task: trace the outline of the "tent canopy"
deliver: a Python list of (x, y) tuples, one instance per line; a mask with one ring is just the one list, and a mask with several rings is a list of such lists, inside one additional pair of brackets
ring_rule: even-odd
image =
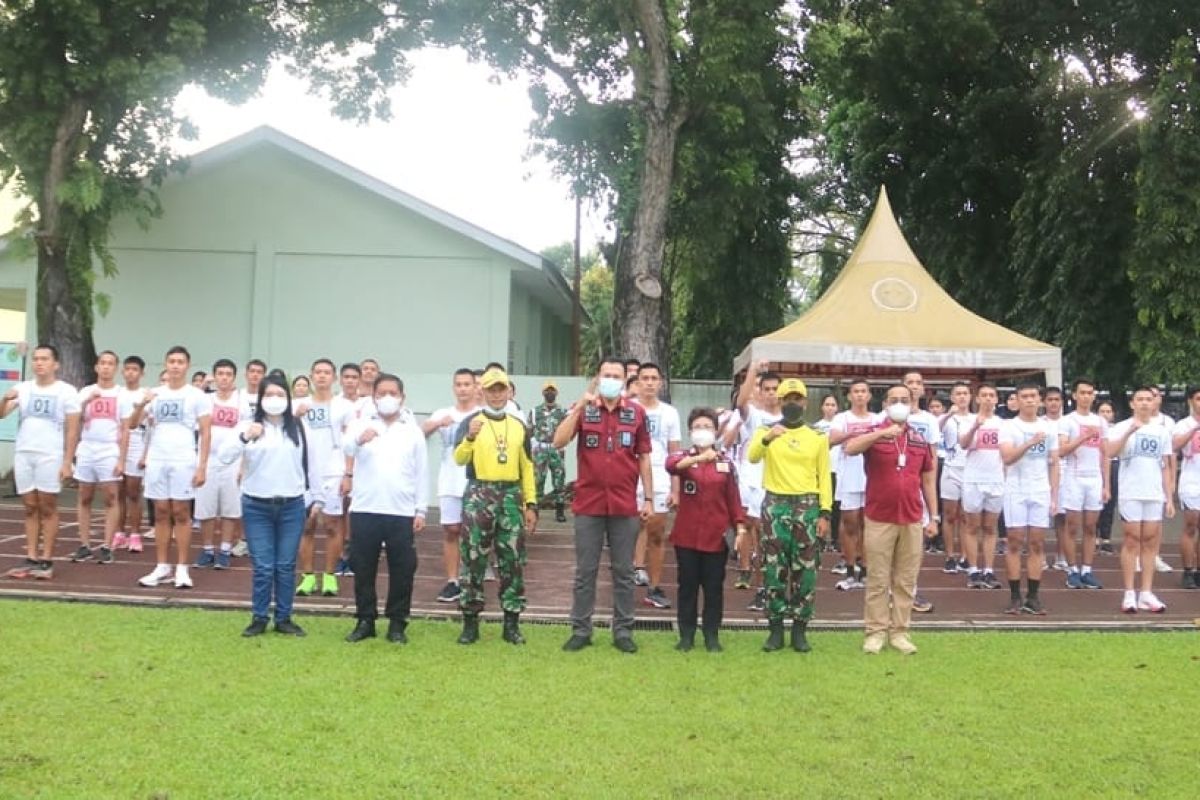
[(844, 268), (822, 297), (794, 323), (754, 339), (734, 360), (735, 375), (759, 360), (769, 361), (775, 371), (815, 378), (859, 377), (882, 378), (897, 377), (911, 369), (920, 370), (929, 381), (998, 380), (1043, 374), (1048, 386), (1061, 383), (1061, 349), (1016, 333), (977, 315), (957, 303), (924, 269), (902, 234), (891, 209), (885, 189), (881, 188), (877, 205), (866, 228)]

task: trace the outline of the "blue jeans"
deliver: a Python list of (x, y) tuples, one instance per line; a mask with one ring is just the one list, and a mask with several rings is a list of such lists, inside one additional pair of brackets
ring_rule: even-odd
[(268, 618), (272, 595), (275, 602), (275, 619), (277, 623), (291, 618), (296, 584), (296, 561), (305, 519), (305, 508), (302, 496), (278, 503), (242, 495), (242, 517), (245, 537), (253, 563), (252, 612), (255, 618)]

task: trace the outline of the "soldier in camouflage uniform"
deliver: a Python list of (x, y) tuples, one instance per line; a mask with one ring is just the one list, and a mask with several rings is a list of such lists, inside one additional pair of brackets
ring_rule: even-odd
[(791, 643), (796, 652), (808, 652), (811, 648), (806, 637), (807, 625), (813, 614), (815, 592), (822, 545), (829, 532), (829, 518), (832, 506), (832, 490), (828, 440), (825, 435), (804, 424), (805, 384), (791, 377), (781, 382), (777, 392), (782, 401), (783, 421), (771, 427), (761, 426), (754, 434), (747, 453), (750, 463), (764, 462), (764, 487), (766, 493), (762, 509), (761, 547), (770, 634), (763, 650), (774, 651), (783, 647), (783, 620), (789, 617), (793, 620)]
[(519, 629), (519, 616), (525, 609), (523, 570), (526, 562), (525, 533), (536, 527), (536, 495), (529, 433), (522, 419), (507, 412), (509, 380), (501, 369), (490, 369), (480, 378), (485, 398), (485, 407), (461, 422), (454, 455), (455, 463), (468, 467), (469, 481), (463, 504), (463, 530), (460, 542), (460, 606), (463, 612), (464, 626), (458, 642), (471, 645), (479, 639), (479, 616), (484, 607), (484, 577), (490, 552), (495, 547), (499, 577), (499, 596), (504, 615), (503, 639), (513, 644), (521, 644), (525, 641)]
[(550, 473), (556, 512), (556, 522), (566, 522), (564, 493), (565, 483), (565, 471), (562, 451), (553, 447), (552, 443), (555, 431), (566, 416), (566, 410), (556, 404), (558, 390), (554, 382), (548, 381), (544, 384), (542, 394), (545, 402), (537, 406), (530, 412), (529, 425), (532, 432), (536, 490), (540, 497), (545, 497), (543, 491), (547, 472)]

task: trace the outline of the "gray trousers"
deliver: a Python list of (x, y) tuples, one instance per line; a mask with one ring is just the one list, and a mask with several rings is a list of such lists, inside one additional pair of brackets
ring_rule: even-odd
[(592, 636), (592, 616), (595, 608), (596, 586), (601, 554), (606, 540), (608, 544), (613, 587), (613, 638), (631, 637), (634, 620), (635, 595), (633, 579), (633, 557), (640, 524), (638, 517), (610, 516), (576, 516), (574, 520), (576, 567), (571, 621), (574, 635)]

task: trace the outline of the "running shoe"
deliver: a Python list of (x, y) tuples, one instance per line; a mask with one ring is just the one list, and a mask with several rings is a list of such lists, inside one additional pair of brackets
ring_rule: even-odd
[(136, 533), (129, 536), (128, 547), (128, 551), (131, 553), (139, 553), (143, 552), (143, 544), (142, 537)]
[(1141, 592), (1138, 596), (1137, 608), (1141, 611), (1147, 611), (1153, 613), (1163, 613), (1166, 609), (1166, 605), (1159, 600), (1152, 592)]
[(903, 655), (912, 655), (917, 652), (917, 648), (912, 642), (907, 634), (893, 634), (889, 640), (889, 645)]
[(161, 564), (156, 566), (152, 572), (138, 579), (139, 585), (149, 588), (156, 587), (170, 579), (173, 573), (171, 567), (165, 564)]
[(643, 567), (636, 567), (634, 573), (634, 586), (649, 586), (649, 578), (648, 573)]
[(987, 571), (983, 575), (984, 588), (989, 589), (998, 589), (1002, 588), (1002, 584), (997, 578), (994, 572)]
[(856, 566), (858, 573), (858, 578), (864, 581), (867, 576), (867, 569), (865, 565), (861, 559), (856, 559)]
[(1068, 589), (1083, 589), (1082, 574), (1076, 571), (1072, 571), (1067, 574), (1066, 585)]
[(203, 549), (200, 555), (194, 564), (195, 567), (200, 568), (208, 568), (213, 566), (216, 562), (216, 558), (214, 550), (210, 549)]
[(460, 599), (461, 593), (460, 585), (455, 581), (448, 581), (436, 597), (437, 602), (448, 603), (455, 603)]
[(117, 532), (114, 536), (112, 548), (115, 549), (125, 549), (128, 547), (129, 539), (128, 535), (123, 532)]
[(174, 585), (176, 589), (193, 588), (193, 584), (187, 565), (177, 565), (174, 576)]
[(496, 572), (493, 566), (489, 563), (486, 567), (485, 571), (484, 580), (486, 582), (495, 582), (497, 578)]
[(1197, 588), (1195, 577), (1195, 575), (1192, 570), (1185, 570), (1182, 577), (1181, 586), (1184, 589), (1192, 590)]
[(107, 546), (102, 546), (98, 549), (97, 562), (100, 564), (112, 564), (114, 561), (113, 549)]
[(1165, 573), (1174, 572), (1173, 568), (1160, 556), (1156, 556), (1155, 561), (1155, 571), (1161, 573)]
[(156, 537), (156, 532), (153, 526), (144, 530), (142, 534), (142, 538), (147, 541), (155, 541)]
[(934, 609), (934, 604), (930, 601), (918, 593), (919, 594), (915, 594), (912, 607), (912, 611), (918, 613), (931, 613)]
[(863, 588), (864, 584), (860, 583), (854, 576), (850, 576), (843, 579), (835, 584), (835, 589), (839, 591), (852, 591)]
[(1101, 540), (1097, 547), (1097, 552), (1106, 555), (1115, 555), (1115, 550), (1110, 540)]
[(987, 589), (982, 572), (975, 571), (969, 574), (967, 580), (967, 589)]
[(243, 539), (236, 543), (232, 548), (231, 552), (234, 557), (242, 558), (249, 555), (249, 548), (247, 542)]
[(842, 575), (847, 575), (849, 571), (847, 563), (844, 559), (840, 558), (837, 562), (830, 570), (831, 574)]
[(37, 580), (49, 580), (53, 578), (54, 574), (53, 562), (48, 560), (41, 560), (34, 569), (30, 570), (29, 576)]
[(1032, 615), (1043, 616), (1047, 613), (1043, 605), (1038, 597), (1027, 597), (1022, 605), (1021, 609), (1022, 613)]
[(1104, 587), (1100, 584), (1092, 571), (1081, 575), (1081, 583), (1083, 588), (1100, 590)]
[(1125, 591), (1123, 597), (1120, 609), (1123, 613), (1132, 614), (1136, 614), (1138, 610), (1137, 596), (1134, 591)]
[(647, 594), (643, 600), (643, 604), (647, 606), (659, 609), (667, 609), (671, 608), (671, 603), (660, 587), (653, 587)]
[(1007, 540), (1004, 538), (998, 538), (995, 549), (995, 554), (999, 556), (1003, 556), (1007, 554)]
[(213, 568), (217, 570), (226, 570), (231, 568), (231, 551), (217, 551), (215, 561)]
[(303, 575), (296, 588), (296, 594), (299, 596), (309, 596), (316, 591), (317, 584), (315, 575), (311, 573), (307, 573)]
[(971, 569), (970, 564), (967, 559), (965, 557), (958, 559), (957, 565), (957, 569), (959, 573), (969, 573)]
[(1016, 616), (1022, 614), (1023, 606), (1022, 600), (1018, 597), (1011, 599), (1009, 603), (1005, 608), (1003, 614)]
[(733, 588), (741, 590), (749, 589), (750, 585), (751, 575), (750, 571), (746, 570), (738, 571), (738, 576), (735, 580)]
[(73, 562), (81, 562), (89, 560), (92, 556), (92, 550), (86, 545), (81, 545), (69, 559)]
[(322, 579), (322, 587), (321, 591), (323, 596), (330, 597), (338, 596), (339, 588), (337, 579), (333, 574), (325, 573)]
[(40, 562), (36, 560), (26, 558), (23, 563), (9, 570), (5, 573), (6, 577), (21, 579), (30, 577), (30, 573), (40, 566)]
[(766, 594), (765, 589), (760, 588), (756, 592), (750, 604), (747, 606), (748, 610), (761, 612), (765, 610), (766, 606)]
[(943, 569), (943, 574), (956, 574), (958, 571), (958, 561), (952, 557), (946, 559)]
[(1059, 557), (1053, 562), (1052, 568), (1057, 571), (1066, 572), (1070, 572), (1070, 566), (1065, 558)]

